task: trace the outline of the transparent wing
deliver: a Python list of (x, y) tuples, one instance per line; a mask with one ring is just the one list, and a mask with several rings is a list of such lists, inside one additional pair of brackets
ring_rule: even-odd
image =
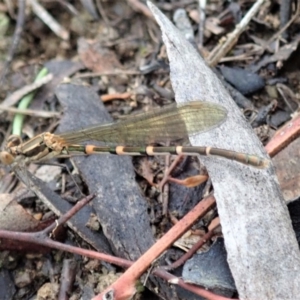
[(218, 126), (225, 121), (227, 114), (227, 110), (223, 107), (219, 105), (207, 102), (194, 101), (184, 104), (177, 104), (153, 110), (154, 111), (131, 116), (119, 122), (100, 125), (96, 125), (77, 131), (64, 133), (59, 135), (62, 139), (71, 144), (91, 140), (123, 145), (143, 145), (151, 143), (160, 142), (172, 141), (185, 138), (189, 135), (193, 135), (197, 133), (206, 131)]

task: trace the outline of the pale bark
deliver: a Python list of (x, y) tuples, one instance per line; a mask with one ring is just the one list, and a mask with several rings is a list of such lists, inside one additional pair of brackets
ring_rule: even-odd
[[(299, 250), (289, 215), (272, 166), (262, 170), (240, 164), (236, 162), (211, 157), (201, 158), (207, 168), (213, 184), (224, 235), (226, 248), (228, 253), (228, 261), (241, 299), (299, 299), (300, 291), (300, 261)], [(244, 118), (224, 87), (190, 43), (183, 37), (173, 25), (152, 3), (147, 2), (161, 28), (170, 63), (172, 85), (178, 102), (185, 102), (198, 99), (221, 104), (228, 109), (228, 120), (218, 128), (197, 136), (190, 138), (192, 145), (211, 146), (260, 155), (266, 157), (266, 153), (254, 132)]]

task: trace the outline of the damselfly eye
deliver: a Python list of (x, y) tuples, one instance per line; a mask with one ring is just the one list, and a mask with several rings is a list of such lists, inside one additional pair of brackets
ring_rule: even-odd
[(21, 144), (22, 142), (22, 140), (20, 136), (18, 135), (11, 135), (7, 140), (7, 142), (6, 147), (9, 148), (17, 146)]
[(14, 159), (13, 155), (10, 154), (10, 153), (6, 151), (2, 151), (1, 153), (0, 151), (0, 160), (3, 164), (8, 165), (12, 164), (14, 161)]

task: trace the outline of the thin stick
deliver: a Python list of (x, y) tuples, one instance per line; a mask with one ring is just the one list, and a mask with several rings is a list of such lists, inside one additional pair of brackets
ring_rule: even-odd
[(35, 117), (48, 118), (59, 117), (61, 114), (58, 112), (45, 111), (39, 110), (25, 109), (21, 109), (13, 107), (9, 107), (1, 105), (0, 106), (0, 111), (4, 111), (12, 113), (16, 113), (20, 114), (27, 115)]
[(31, 92), (32, 92), (39, 88), (43, 85), (49, 82), (53, 79), (53, 74), (49, 74), (44, 77), (40, 78), (32, 83), (25, 86), (19, 89), (8, 96), (1, 104), (2, 107), (7, 107), (15, 105), (20, 99)]
[(256, 13), (258, 12), (261, 6), (265, 0), (257, 0), (241, 21), (236, 27), (234, 31), (227, 36), (227, 39), (223, 45), (217, 48), (211, 52), (207, 60), (210, 66), (215, 66), (220, 60), (220, 59), (228, 53), (236, 43), (240, 35), (245, 31), (247, 26)]
[(33, 11), (55, 34), (60, 38), (64, 40), (69, 40), (69, 32), (62, 26), (56, 21), (52, 15), (50, 15), (48, 11), (44, 9), (44, 7), (37, 2), (39, 1), (34, 0), (30, 0), (30, 3), (32, 7)]

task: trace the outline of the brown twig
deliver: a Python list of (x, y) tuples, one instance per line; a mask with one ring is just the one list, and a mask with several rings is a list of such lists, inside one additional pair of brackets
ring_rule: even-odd
[(190, 228), (197, 219), (205, 214), (209, 209), (215, 205), (215, 200), (213, 196), (209, 196), (200, 202), (185, 216), (174, 226), (155, 244), (134, 263), (119, 279), (102, 293), (95, 297), (93, 300), (99, 300), (104, 299), (105, 295), (112, 293), (114, 294), (115, 299), (128, 299), (133, 296), (136, 291), (135, 287), (135, 283), (138, 279), (151, 265), (154, 260), (158, 257), (176, 241), (180, 237)]
[[(169, 200), (169, 186), (167, 182), (166, 181), (163, 185), (159, 185), (160, 194), (162, 206), (162, 212), (163, 216), (166, 216), (168, 212)], [(170, 163), (170, 155), (167, 155), (165, 158), (165, 166), (168, 166)], [(166, 176), (166, 173), (168, 173), (169, 168), (165, 168), (164, 177)]]
[(178, 155), (174, 160), (169, 168), (165, 171), (164, 176), (159, 185), (160, 192), (161, 191), (163, 190), (163, 186), (165, 185), (168, 180), (169, 177), (171, 173), (174, 169), (184, 157), (183, 155)]
[(131, 97), (132, 95), (132, 93), (128, 92), (124, 92), (126, 93), (117, 93), (101, 95), (101, 100), (104, 102), (113, 101), (111, 100), (120, 99), (125, 100)]
[(191, 176), (184, 179), (179, 179), (171, 177), (168, 177), (168, 180), (171, 182), (181, 185), (191, 188), (191, 187), (195, 187), (207, 181), (209, 177), (207, 176), (209, 175), (194, 175), (196, 176)]
[(207, 60), (208, 64), (211, 66), (215, 66), (220, 60), (223, 57), (229, 52), (236, 43), (237, 42), (240, 35), (245, 31), (247, 26), (251, 20), (259, 10), (261, 6), (265, 0), (257, 0), (253, 5), (232, 33), (228, 34), (227, 39), (224, 44), (220, 45), (222, 46), (217, 46), (210, 54)]
[(192, 255), (198, 251), (205, 243), (213, 237), (214, 233), (214, 231), (212, 230), (208, 232), (199, 240), (199, 241), (192, 246), (188, 252), (183, 255), (176, 261), (170, 265), (168, 266), (159, 267), (159, 269), (163, 269), (167, 271), (173, 270), (184, 264), (188, 259), (192, 257)]
[(268, 143), (265, 147), (266, 150), (271, 157), (273, 157), (274, 156), (289, 144), (298, 137), (300, 136), (300, 114), (286, 124), (276, 132), (276, 133), (273, 137)]
[(76, 276), (76, 261), (73, 259), (64, 259), (62, 268), (60, 281), (61, 283), (59, 294), (58, 296), (58, 300), (68, 300), (70, 295), (72, 291), (72, 287)]
[(57, 227), (63, 224), (64, 224), (73, 216), (83, 207), (92, 200), (94, 199), (95, 195), (90, 195), (79, 201), (67, 212), (58, 219), (55, 223), (44, 229), (41, 233), (46, 235), (51, 232)]
[(73, 216), (77, 212), (90, 201), (95, 197), (91, 195), (76, 203), (76, 205), (69, 211), (58, 219), (58, 221), (52, 224), (44, 230), (37, 232), (32, 232), (28, 233), (22, 232), (15, 232), (4, 230), (0, 230), (0, 238), (35, 244), (36, 245), (41, 245), (41, 246), (68, 252), (88, 257), (105, 261), (109, 263), (117, 265), (121, 267), (128, 267), (132, 264), (130, 261), (102, 253), (76, 247), (58, 242), (53, 240), (49, 236), (49, 232), (53, 236), (53, 231), (59, 224), (63, 224)]
[(207, 290), (199, 287), (198, 286), (186, 283), (181, 279), (163, 270), (159, 269), (160, 270), (156, 269), (152, 273), (166, 280), (170, 283), (175, 284), (202, 297), (206, 299), (213, 300), (238, 300), (221, 296), (214, 294)]
[[(76, 247), (58, 242), (53, 240), (48, 236), (58, 224), (63, 224), (86, 204), (93, 199), (93, 196), (88, 196), (80, 201), (68, 212), (64, 215), (55, 223), (51, 225), (42, 231), (33, 233), (15, 232), (4, 230), (0, 230), (0, 238), (12, 239), (17, 241), (31, 243), (79, 255), (108, 262), (122, 267), (129, 268), (122, 277), (134, 285), (134, 278), (138, 279), (143, 272), (148, 268), (148, 262), (152, 262), (157, 257), (159, 257), (158, 252), (163, 252), (167, 248), (181, 235), (189, 228), (198, 217), (204, 214), (215, 204), (215, 200), (213, 196), (206, 198), (181, 220), (162, 238), (151, 248), (136, 262), (132, 262), (127, 260), (102, 253)], [(152, 274), (160, 277), (172, 282), (196, 294), (209, 299), (227, 300), (228, 299), (217, 295), (202, 288), (189, 284), (185, 283), (180, 279), (175, 276), (170, 274), (164, 270), (156, 269)], [(127, 272), (134, 276), (128, 277)], [(150, 258), (149, 261), (146, 257)], [(129, 290), (125, 289), (124, 292)]]

